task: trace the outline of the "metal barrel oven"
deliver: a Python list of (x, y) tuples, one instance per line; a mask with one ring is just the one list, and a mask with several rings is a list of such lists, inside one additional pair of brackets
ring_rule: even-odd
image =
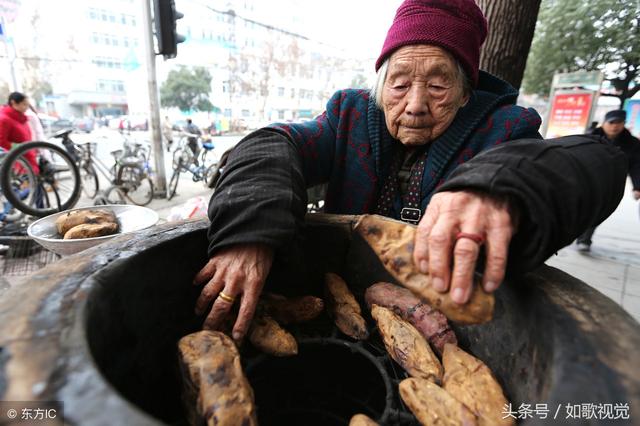
[[(65, 425), (185, 425), (177, 356), (177, 339), (200, 328), (202, 319), (192, 313), (199, 290), (190, 283), (194, 275), (206, 261), (206, 221), (161, 225), (134, 235), (124, 236), (47, 266), (30, 277), (29, 284), (12, 288), (0, 302), (0, 399), (6, 401), (62, 401)], [(640, 326), (615, 303), (583, 283), (555, 269), (544, 266), (534, 272), (505, 283), (496, 294), (495, 320), (480, 326), (455, 327), (461, 346), (485, 362), (494, 371), (512, 405), (544, 403), (551, 408), (564, 404), (628, 404), (632, 422), (640, 413)], [(387, 356), (375, 332), (369, 342), (354, 342), (339, 333), (326, 316), (291, 329), (301, 345), (298, 357), (273, 359), (246, 345), (241, 350), (244, 369), (254, 390), (260, 425), (347, 425), (352, 414), (363, 413), (386, 425), (416, 424), (398, 397), (397, 386), (405, 373)], [(365, 243), (352, 232), (355, 216), (312, 215), (300, 237), (277, 257), (266, 287), (284, 294), (321, 294), (322, 272), (333, 271), (343, 275), (361, 301), (364, 289), (376, 281), (392, 281)], [(531, 417), (520, 424), (536, 424), (542, 420)], [(591, 418), (581, 424), (596, 424), (599, 420)]]

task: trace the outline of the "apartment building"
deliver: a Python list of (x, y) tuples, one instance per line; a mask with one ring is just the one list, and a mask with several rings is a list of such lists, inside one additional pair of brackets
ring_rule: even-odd
[[(211, 97), (215, 113), (228, 119), (241, 118), (249, 122), (264, 122), (274, 120), (292, 120), (310, 118), (324, 109), (327, 100), (336, 89), (348, 87), (355, 76), (373, 68), (371, 60), (350, 57), (340, 50), (305, 36), (304, 2), (300, 0), (280, 0), (273, 2), (254, 0), (176, 0), (176, 6), (185, 16), (178, 24), (178, 30), (187, 40), (178, 46), (178, 57), (170, 60), (157, 59), (158, 80), (160, 85), (172, 69), (179, 66), (203, 66), (212, 74)], [(147, 87), (142, 20), (142, 0), (82, 0), (22, 0), (14, 24), (18, 74), (26, 81), (46, 80), (53, 93), (45, 97), (42, 107), (52, 114), (68, 117), (115, 115), (146, 110)]]

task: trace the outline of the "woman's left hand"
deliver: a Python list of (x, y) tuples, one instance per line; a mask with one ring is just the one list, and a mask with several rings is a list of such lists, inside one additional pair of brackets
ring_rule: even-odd
[(469, 299), (472, 291), (473, 279), (480, 248), (484, 243), (486, 259), (482, 283), (485, 290), (489, 292), (495, 291), (504, 280), (509, 244), (517, 228), (517, 214), (505, 199), (478, 192), (466, 191), (437, 193), (433, 196), (417, 229), (414, 253), (414, 261), (421, 272), (430, 274), (432, 284), (437, 291), (444, 292), (450, 290), (453, 301), (460, 304), (466, 303)]

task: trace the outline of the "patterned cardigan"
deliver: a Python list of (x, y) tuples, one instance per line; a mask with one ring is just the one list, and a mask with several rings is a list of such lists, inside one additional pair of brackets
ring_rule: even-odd
[[(381, 188), (389, 171), (394, 149), (400, 143), (391, 137), (386, 127), (383, 113), (377, 106), (367, 90), (339, 90), (329, 101), (325, 112), (312, 121), (298, 124), (275, 124), (268, 127), (284, 134), (297, 145), (303, 162), (303, 171), (307, 186), (328, 182), (325, 211), (329, 213), (358, 214), (374, 212)], [(479, 86), (473, 93), (467, 105), (461, 109), (446, 132), (429, 145), (427, 155), (427, 161), (421, 187), (421, 207), (423, 211), (436, 190), (458, 166), (482, 151), (512, 140), (526, 138), (541, 138), (538, 132), (541, 120), (536, 111), (513, 105), (518, 92), (505, 82), (481, 71)], [(394, 216), (398, 219), (401, 201), (398, 193), (395, 202)]]

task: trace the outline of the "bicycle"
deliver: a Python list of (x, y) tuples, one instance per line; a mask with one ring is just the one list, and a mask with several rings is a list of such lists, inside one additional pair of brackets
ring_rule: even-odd
[(202, 148), (198, 154), (198, 158), (192, 150), (183, 143), (184, 137), (180, 142), (181, 146), (179, 145), (174, 152), (173, 161), (173, 173), (170, 180), (168, 188), (168, 200), (171, 200), (176, 194), (179, 177), (182, 172), (188, 172), (192, 174), (192, 178), (194, 182), (203, 181), (207, 186), (211, 178), (216, 174), (218, 167), (218, 161), (208, 164), (207, 160), (208, 154), (215, 149), (214, 145), (210, 141), (202, 143)]
[(126, 203), (126, 199), (136, 205), (145, 206), (152, 201), (154, 194), (154, 189), (151, 177), (152, 172), (149, 161), (150, 153), (150, 147), (138, 142), (132, 142), (125, 138), (123, 145), (123, 149), (111, 151), (114, 161), (113, 166), (109, 167), (95, 155), (96, 143), (92, 142), (77, 144), (70, 139), (71, 130), (66, 130), (56, 134), (53, 138), (60, 138), (67, 151), (74, 157), (81, 172), (84, 192), (90, 198), (95, 198), (100, 190), (99, 173), (112, 184), (104, 192), (102, 198), (98, 203)]
[(81, 191), (80, 172), (73, 158), (62, 148), (52, 143), (40, 141), (17, 144), (9, 151), (3, 155), (0, 171), (0, 187), (5, 198), (15, 209), (32, 216), (41, 217), (73, 207), (78, 201)]
[[(0, 222), (7, 223), (15, 222), (21, 219), (24, 215), (24, 213), (14, 207), (7, 199), (4, 194), (0, 185)], [(3, 159), (7, 156), (8, 151), (0, 147), (0, 165)], [(25, 168), (27, 167), (25, 164)]]

